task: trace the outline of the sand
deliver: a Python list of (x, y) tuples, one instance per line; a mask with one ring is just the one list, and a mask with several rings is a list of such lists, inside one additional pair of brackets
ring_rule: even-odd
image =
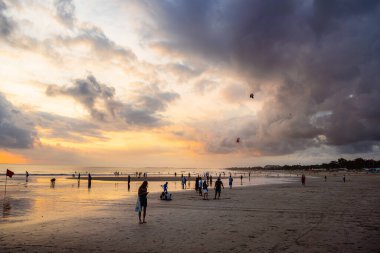
[(305, 188), (299, 183), (260, 186), (238, 187), (231, 189), (223, 189), (221, 200), (212, 200), (213, 189), (210, 193), (210, 200), (203, 200), (193, 191), (175, 193), (173, 202), (160, 201), (157, 194), (150, 194), (148, 202), (147, 224), (138, 224), (137, 215), (134, 211), (135, 199), (122, 199), (107, 206), (102, 206), (96, 210), (73, 217), (69, 216), (45, 221), (39, 220), (10, 224), (0, 224), (0, 252), (193, 252), (359, 252), (380, 252), (380, 175), (347, 177), (347, 182), (343, 183), (341, 177), (329, 177), (326, 183), (323, 178), (307, 179)]

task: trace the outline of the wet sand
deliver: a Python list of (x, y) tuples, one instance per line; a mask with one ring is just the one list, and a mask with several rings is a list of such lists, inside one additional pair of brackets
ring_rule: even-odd
[(176, 192), (173, 201), (167, 202), (160, 201), (157, 193), (149, 195), (147, 224), (138, 224), (137, 215), (134, 211), (135, 199), (129, 198), (116, 201), (90, 212), (80, 214), (75, 217), (70, 216), (47, 221), (37, 220), (27, 223), (0, 224), (0, 252), (168, 252), (380, 252), (380, 175), (346, 177), (346, 183), (342, 183), (342, 177), (329, 177), (326, 183), (323, 178), (308, 178), (305, 187), (298, 183), (243, 187), (223, 190), (221, 200), (212, 200), (214, 190), (210, 191), (210, 200), (203, 200), (194, 191)]

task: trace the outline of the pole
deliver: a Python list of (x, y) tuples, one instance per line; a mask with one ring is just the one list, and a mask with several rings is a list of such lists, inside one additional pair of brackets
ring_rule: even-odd
[(6, 192), (7, 178), (7, 174), (5, 174), (6, 179), (5, 182), (5, 189), (4, 198), (5, 200)]

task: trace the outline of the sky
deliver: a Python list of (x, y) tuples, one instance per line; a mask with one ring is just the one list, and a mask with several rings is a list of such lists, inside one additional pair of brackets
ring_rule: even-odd
[(316, 1), (281, 0), (254, 1), (246, 0), (203, 0), (149, 1), (93, 0), (89, 1), (69, 0), (0, 0), (0, 163), (81, 165), (92, 166), (207, 167), (256, 166), (270, 164), (308, 164), (326, 162), (342, 157), (349, 159), (358, 157), (380, 159), (380, 0), (324, 0)]

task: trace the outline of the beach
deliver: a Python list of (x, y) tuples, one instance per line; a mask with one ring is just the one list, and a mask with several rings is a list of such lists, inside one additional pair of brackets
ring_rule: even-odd
[[(347, 176), (344, 184), (340, 176), (333, 177), (329, 175), (325, 183), (323, 177), (308, 177), (304, 186), (298, 181), (281, 184), (270, 184), (229, 189), (226, 184), (220, 200), (213, 200), (214, 191), (210, 186), (209, 200), (204, 200), (193, 190), (173, 192), (173, 201), (160, 201), (158, 192), (148, 194), (147, 224), (138, 224), (138, 217), (134, 210), (136, 197), (122, 197), (99, 201), (94, 198), (86, 201), (77, 206), (71, 202), (72, 208), (61, 210), (61, 215), (53, 215), (49, 218), (33, 216), (26, 220), (1, 223), (0, 238), (1, 252), (218, 252), (380, 252), (380, 175), (365, 175)], [(233, 183), (239, 186), (237, 177)]]

